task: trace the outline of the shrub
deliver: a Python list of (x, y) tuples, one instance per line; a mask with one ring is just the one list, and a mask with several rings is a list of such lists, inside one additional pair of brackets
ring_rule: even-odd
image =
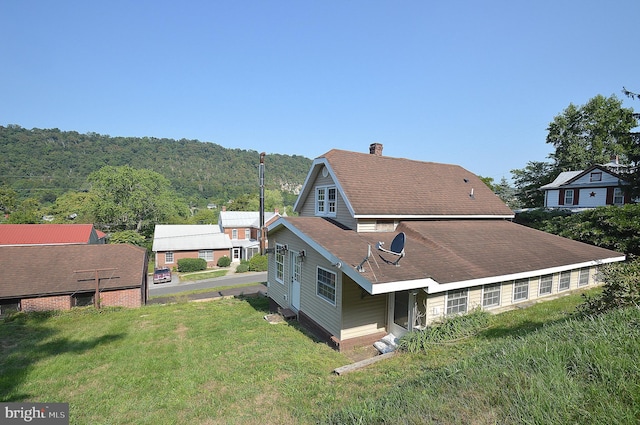
[(217, 265), (219, 267), (229, 267), (231, 263), (231, 259), (225, 255), (218, 260)]
[(188, 272), (193, 272), (197, 271), (206, 270), (207, 266), (206, 260), (199, 258), (186, 258), (178, 260), (178, 271), (183, 273)]
[(640, 260), (630, 261), (632, 262), (611, 264), (601, 268), (598, 278), (605, 282), (602, 293), (598, 295), (590, 297), (583, 295), (585, 302), (577, 307), (579, 313), (589, 315), (596, 315), (611, 310), (624, 307), (640, 305)]
[(249, 270), (259, 272), (263, 271), (267, 271), (268, 267), (268, 257), (265, 255), (256, 254), (249, 261)]
[(249, 268), (248, 264), (244, 263), (240, 263), (236, 268), (236, 273), (244, 273), (248, 271), (249, 269)]
[(490, 314), (482, 309), (476, 309), (467, 314), (450, 317), (446, 317), (440, 322), (432, 325), (421, 331), (410, 332), (401, 338), (399, 344), (399, 348), (405, 351), (416, 353), (428, 349), (429, 345), (454, 341), (471, 336), (488, 326)]

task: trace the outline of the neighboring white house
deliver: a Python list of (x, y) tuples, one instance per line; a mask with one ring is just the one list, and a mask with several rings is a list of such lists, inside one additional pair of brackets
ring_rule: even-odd
[(422, 328), (446, 316), (464, 313), (476, 307), (496, 312), (566, 293), (571, 290), (598, 284), (596, 272), (599, 265), (625, 260), (624, 254), (578, 242), (513, 223), (514, 213), (474, 174), (458, 166), (382, 156), (382, 144), (372, 144), (368, 154), (333, 149), (314, 160), (294, 208), (300, 217), (281, 217), (268, 227), (270, 243), (268, 289), (271, 310), (295, 315), (301, 323), (338, 349), (372, 343), (389, 333), (399, 337), (409, 331)]
[(631, 202), (630, 198), (624, 191), (622, 186), (625, 182), (622, 177), (608, 168), (608, 166), (594, 166), (582, 171), (569, 171), (560, 173), (553, 182), (539, 188), (544, 192), (544, 208), (561, 208), (576, 211), (609, 205), (623, 205)]
[(155, 267), (177, 267), (178, 260), (184, 258), (204, 258), (207, 262), (207, 267), (215, 267), (219, 259), (224, 256), (231, 257), (232, 242), (226, 234), (222, 233), (217, 225), (155, 225), (152, 250), (155, 254)]
[[(259, 253), (260, 245), (259, 241), (260, 235), (260, 213), (256, 211), (227, 211), (224, 209), (220, 212), (218, 224), (220, 231), (225, 234), (230, 238), (232, 245), (232, 261), (238, 262), (242, 259), (248, 260), (254, 255)], [(266, 227), (277, 218), (281, 215), (276, 211), (274, 212), (265, 212), (264, 218)]]

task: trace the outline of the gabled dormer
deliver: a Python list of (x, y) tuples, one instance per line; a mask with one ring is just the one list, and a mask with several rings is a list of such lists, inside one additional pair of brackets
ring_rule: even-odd
[(401, 158), (383, 157), (381, 144), (373, 143), (368, 154), (333, 149), (314, 160), (294, 208), (300, 216), (312, 216), (329, 218), (359, 232), (384, 231), (393, 231), (401, 220), (513, 218), (513, 212), (474, 174), (457, 165), (424, 162)]

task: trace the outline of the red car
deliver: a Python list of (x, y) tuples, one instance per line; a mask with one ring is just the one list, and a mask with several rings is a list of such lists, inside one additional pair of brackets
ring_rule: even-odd
[(170, 282), (172, 281), (172, 277), (171, 270), (168, 268), (159, 268), (154, 270), (153, 281), (154, 284), (161, 283)]

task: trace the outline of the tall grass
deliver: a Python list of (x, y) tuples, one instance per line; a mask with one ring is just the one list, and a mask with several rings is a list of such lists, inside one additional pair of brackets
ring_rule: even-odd
[(327, 414), (324, 422), (339, 424), (426, 423), (449, 424), (471, 423), (479, 424), (637, 424), (640, 420), (640, 364), (637, 359), (640, 348), (640, 311), (637, 307), (614, 311), (602, 316), (585, 319), (571, 319), (542, 328), (522, 337), (513, 337), (497, 340), (475, 354), (441, 368), (425, 369), (417, 365), (415, 375), (399, 382), (392, 391), (377, 399), (353, 404), (343, 410)]

